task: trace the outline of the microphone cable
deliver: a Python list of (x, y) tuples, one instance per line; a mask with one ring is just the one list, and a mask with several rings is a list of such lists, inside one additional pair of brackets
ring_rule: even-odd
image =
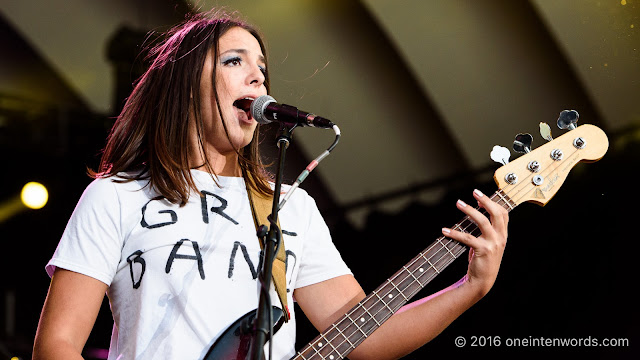
[(332, 128), (335, 133), (335, 137), (334, 141), (329, 148), (323, 152), (317, 157), (307, 165), (307, 166), (300, 174), (285, 195), (281, 201), (279, 205), (278, 210), (282, 209), (282, 208), (292, 194), (307, 177), (311, 171), (317, 167), (320, 162), (329, 155), (331, 151), (335, 148), (339, 141), (341, 134), (339, 127), (336, 125), (334, 123)]

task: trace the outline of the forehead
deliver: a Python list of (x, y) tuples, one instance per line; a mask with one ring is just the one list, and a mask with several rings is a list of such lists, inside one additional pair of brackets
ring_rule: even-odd
[(230, 29), (223, 35), (219, 38), (219, 49), (220, 53), (231, 50), (245, 50), (259, 56), (263, 56), (262, 50), (258, 41), (253, 35), (246, 30), (240, 27), (235, 27)]

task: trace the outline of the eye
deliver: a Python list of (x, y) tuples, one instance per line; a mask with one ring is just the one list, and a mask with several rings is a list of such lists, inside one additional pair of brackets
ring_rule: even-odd
[(239, 57), (236, 56), (222, 60), (222, 64), (225, 66), (237, 66), (241, 64), (242, 63), (242, 59)]
[(267, 75), (267, 71), (266, 67), (263, 66), (259, 66), (259, 68), (262, 73), (266, 78)]

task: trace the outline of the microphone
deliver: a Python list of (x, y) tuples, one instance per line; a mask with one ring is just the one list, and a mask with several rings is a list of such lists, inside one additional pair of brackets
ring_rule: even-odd
[(263, 95), (252, 101), (250, 109), (252, 117), (260, 124), (268, 124), (275, 121), (292, 127), (297, 125), (331, 129), (335, 125), (329, 120), (297, 109), (296, 107), (284, 104), (278, 104), (274, 98), (268, 95)]

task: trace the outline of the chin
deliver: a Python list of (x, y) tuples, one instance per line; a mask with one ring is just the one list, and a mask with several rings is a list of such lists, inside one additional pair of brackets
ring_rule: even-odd
[(244, 134), (240, 148), (244, 147), (251, 143), (251, 140), (252, 142), (254, 135), (255, 130), (256, 132), (256, 126), (252, 126), (250, 130), (248, 129), (245, 130)]
[(235, 148), (239, 149), (239, 150), (245, 147), (250, 144), (253, 138), (253, 134), (251, 134), (249, 135), (241, 138), (237, 138), (233, 140), (233, 144)]

